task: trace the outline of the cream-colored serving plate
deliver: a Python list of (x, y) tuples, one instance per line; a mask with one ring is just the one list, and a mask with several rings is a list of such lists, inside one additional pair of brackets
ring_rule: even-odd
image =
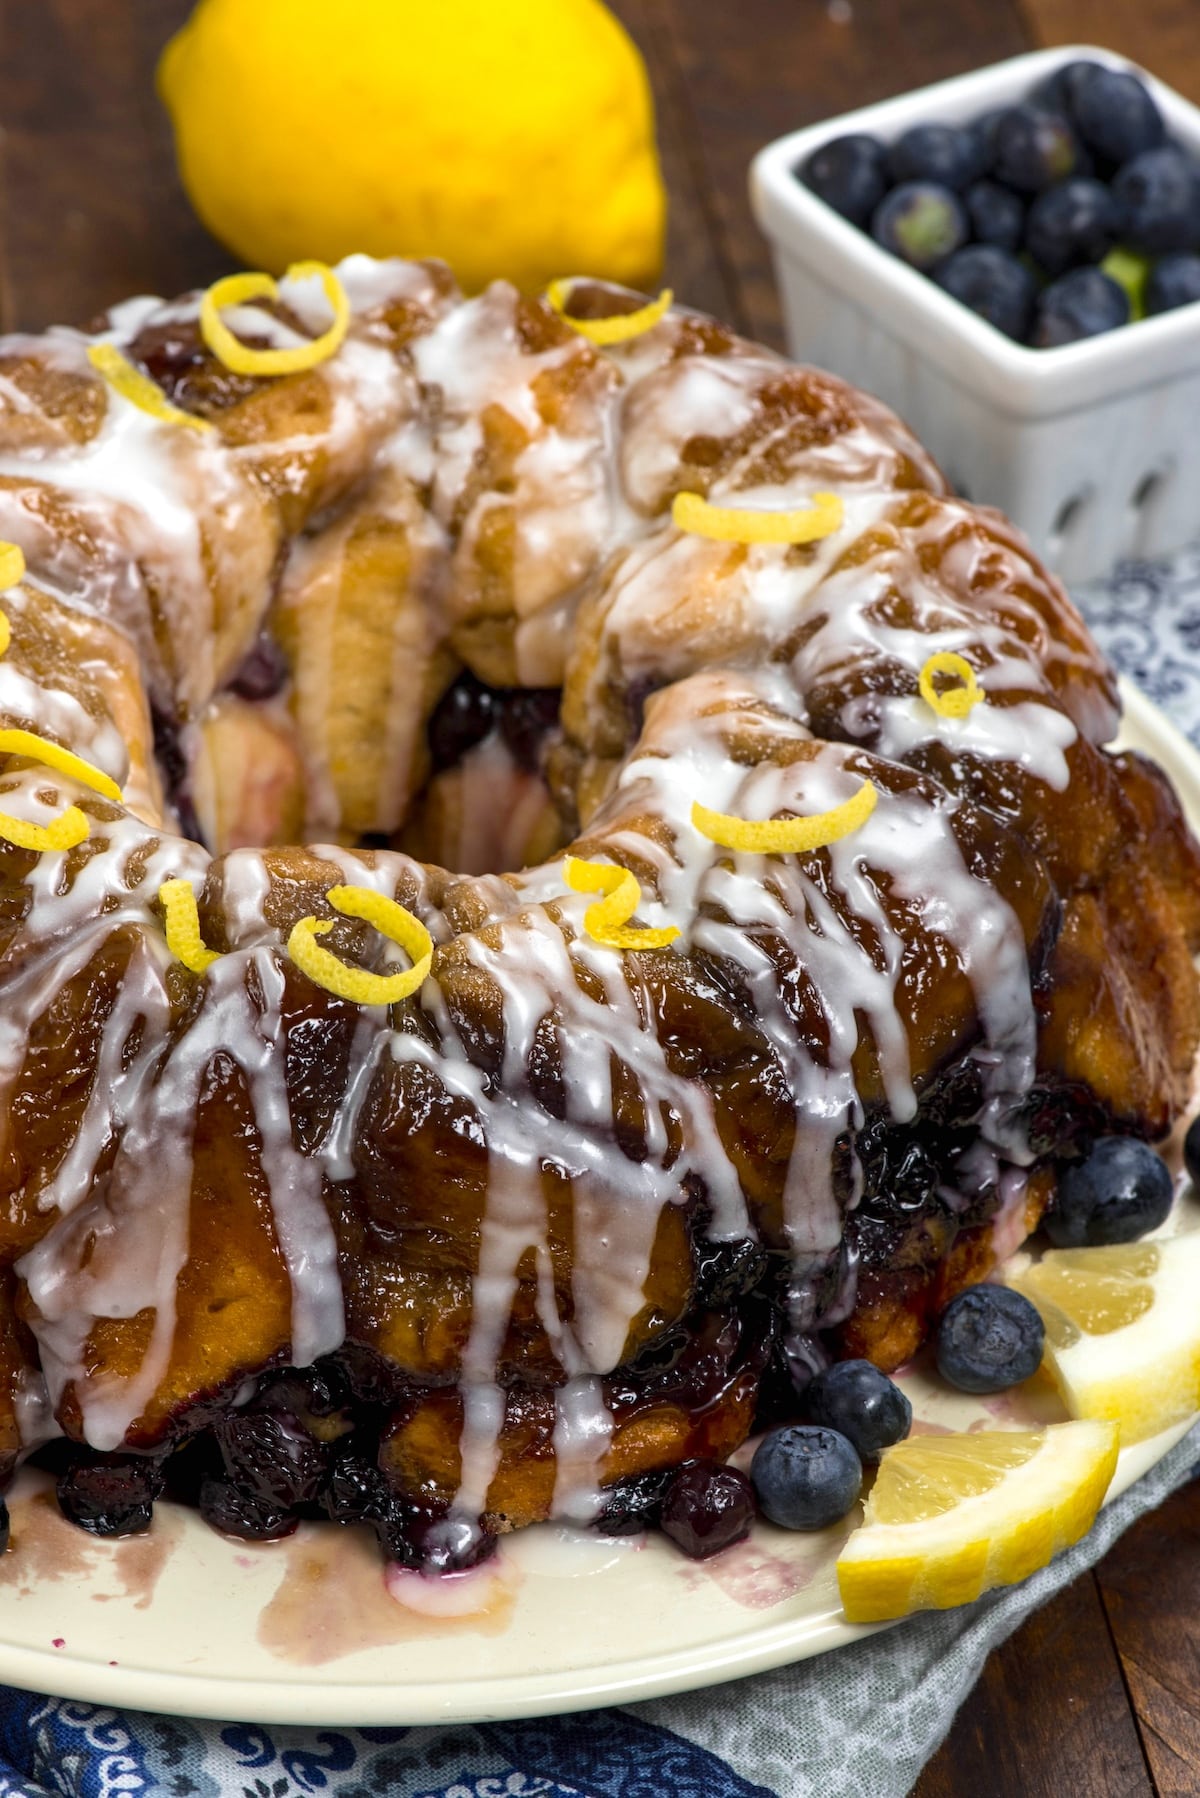
[[(750, 1539), (705, 1564), (691, 1563), (659, 1538), (609, 1542), (547, 1526), (513, 1537), (487, 1567), (439, 1582), (384, 1570), (367, 1532), (306, 1525), (286, 1544), (238, 1545), (212, 1533), (191, 1513), (163, 1503), (148, 1536), (110, 1543), (92, 1541), (59, 1518), (45, 1476), (26, 1474), (12, 1496), (13, 1548), (0, 1562), (0, 1681), (92, 1702), (194, 1715), (308, 1724), (414, 1724), (521, 1717), (651, 1697), (737, 1677), (834, 1648), (870, 1632), (843, 1621), (833, 1569), (839, 1546), (858, 1515), (820, 1535), (794, 1535), (761, 1523)], [(1062, 1416), (1056, 1398), (1036, 1380), (1016, 1393), (982, 1401), (950, 1392), (918, 1368), (903, 1377), (919, 1430), (1020, 1427)], [(1172, 774), (1195, 827), (1200, 828), (1200, 756), (1136, 691), (1126, 688), (1125, 745), (1147, 750)], [(1128, 1487), (1182, 1437), (1185, 1425), (1122, 1452), (1110, 1499)], [(1185, 1198), (1168, 1228), (1200, 1227), (1200, 1212)]]

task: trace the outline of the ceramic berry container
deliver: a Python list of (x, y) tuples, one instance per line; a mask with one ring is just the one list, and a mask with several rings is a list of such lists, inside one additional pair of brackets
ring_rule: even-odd
[[(754, 213), (771, 243), (792, 356), (837, 372), (888, 402), (925, 442), (959, 492), (1001, 509), (1023, 529), (1038, 552), (1069, 582), (1104, 577), (1123, 556), (1166, 556), (1200, 535), (1200, 302), (1060, 348), (1036, 349), (1017, 344), (883, 248), (804, 187), (794, 173), (819, 145), (846, 132), (869, 132), (887, 142), (920, 121), (967, 122), (992, 108), (1016, 103), (1059, 65), (1084, 57), (1124, 70), (1135, 66), (1096, 46), (1072, 46), (1023, 56), (789, 133), (762, 149), (752, 165), (750, 185)], [(1155, 96), (1172, 139), (1200, 158), (1200, 110), (1136, 67)]]

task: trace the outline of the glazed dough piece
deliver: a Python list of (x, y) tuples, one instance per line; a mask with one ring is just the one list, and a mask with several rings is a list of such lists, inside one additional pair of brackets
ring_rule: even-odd
[[(263, 621), (282, 544), (319, 507), (330, 505), (364, 475), (383, 439), (417, 420), (420, 396), (404, 347), (416, 330), (449, 307), (452, 292), (443, 274), (419, 264), (372, 264), (351, 257), (341, 273), (356, 316), (339, 356), (313, 369), (270, 381), (229, 375), (199, 338), (199, 296), (170, 303), (140, 299), (116, 308), (93, 335), (60, 329), (40, 337), (9, 337), (0, 342), (0, 536), (20, 545), (39, 584), (119, 626), (135, 644), (153, 701), (165, 714), (194, 718), (251, 647)], [(279, 307), (239, 306), (228, 318), (249, 343), (273, 347), (302, 341), (323, 327), (310, 282), (282, 282)], [(201, 431), (167, 423), (141, 410), (102, 379), (87, 360), (89, 346), (111, 343), (159, 381), (167, 398), (214, 427)]]
[(617, 369), (540, 302), (522, 298), (508, 283), (496, 282), (479, 298), (466, 302), (412, 347), (435, 420), (432, 509), (454, 544), (446, 599), (451, 645), (471, 670), (494, 687), (560, 684), (575, 599), (606, 551), (615, 520), (606, 460), (611, 404), (620, 379)]
[(458, 666), (447, 645), (443, 609), (446, 552), (443, 537), (407, 476), (385, 462), (366, 486), (322, 528), (295, 543), (283, 571), (271, 625), (291, 666), (290, 705), (307, 759), (309, 795), (303, 826), (310, 835), (350, 842), (365, 834), (389, 835), (399, 828), (430, 769), (425, 734), (427, 718)]

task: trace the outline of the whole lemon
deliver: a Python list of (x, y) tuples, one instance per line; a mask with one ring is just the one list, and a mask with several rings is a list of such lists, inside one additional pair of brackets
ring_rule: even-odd
[(445, 257), (468, 289), (503, 275), (530, 291), (563, 272), (587, 272), (640, 286), (652, 284), (661, 262), (665, 201), (654, 141), (653, 106), (644, 64), (627, 35), (599, 0), (247, 0), (203, 0), (162, 54), (158, 84), (174, 125), (182, 179), (200, 218), (240, 259), (275, 272), (304, 257), (333, 262), (351, 252)]

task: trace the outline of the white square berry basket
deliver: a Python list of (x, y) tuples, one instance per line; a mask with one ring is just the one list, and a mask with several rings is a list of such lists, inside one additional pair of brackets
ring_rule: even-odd
[(964, 123), (992, 108), (1018, 102), (1059, 65), (1083, 57), (1140, 74), (1155, 95), (1171, 137), (1200, 157), (1200, 110), (1135, 66), (1096, 46), (1074, 46), (1022, 56), (828, 120), (777, 139), (757, 154), (749, 182), (754, 212), (771, 244), (792, 356), (840, 374), (892, 405), (928, 447), (956, 488), (974, 500), (999, 507), (1022, 528), (1038, 552), (1070, 583), (1102, 577), (1124, 556), (1165, 556), (1200, 536), (1200, 302), (1054, 350), (1028, 348), (1007, 338), (920, 273), (890, 255), (801, 184), (794, 172), (821, 143), (847, 132), (868, 132), (888, 141), (920, 122)]

